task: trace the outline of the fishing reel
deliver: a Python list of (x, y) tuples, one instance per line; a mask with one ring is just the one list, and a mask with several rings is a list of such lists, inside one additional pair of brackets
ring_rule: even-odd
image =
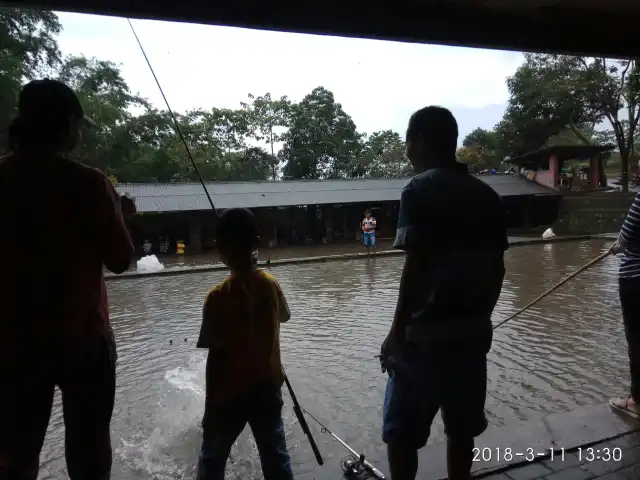
[(371, 478), (368, 470), (364, 464), (364, 455), (359, 458), (352, 454), (349, 454), (341, 459), (341, 465), (345, 478), (349, 479), (360, 480)]

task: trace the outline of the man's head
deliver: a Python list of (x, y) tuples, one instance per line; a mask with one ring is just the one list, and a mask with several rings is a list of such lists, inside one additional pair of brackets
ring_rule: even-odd
[(452, 113), (447, 108), (436, 106), (429, 106), (415, 112), (410, 118), (406, 135), (407, 155), (411, 162), (414, 169), (417, 173), (436, 166), (446, 166), (455, 164), (455, 154), (458, 136), (458, 125)]
[(370, 209), (366, 209), (364, 213), (365, 217), (368, 218), (372, 216), (372, 211)]
[(16, 143), (18, 148), (35, 147), (54, 152), (68, 152), (74, 149), (81, 139), (81, 129), (84, 123), (96, 125), (84, 115), (84, 111), (78, 98), (71, 88), (58, 81), (49, 79), (33, 80), (25, 85), (19, 95), (18, 108), (18, 116), (12, 126)]
[(241, 269), (250, 268), (252, 264), (252, 253), (256, 250), (259, 245), (260, 239), (256, 219), (250, 210), (242, 208), (233, 208), (224, 211), (219, 217), (216, 229), (216, 244), (220, 252), (223, 262), (232, 269)]

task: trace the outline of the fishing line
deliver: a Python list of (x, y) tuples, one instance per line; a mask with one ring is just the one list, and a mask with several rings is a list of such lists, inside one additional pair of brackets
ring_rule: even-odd
[[(354, 474), (361, 469), (369, 473), (379, 480), (386, 480), (386, 477), (370, 463), (366, 460), (365, 455), (357, 452), (333, 432), (315, 416), (307, 410), (301, 407), (300, 408), (301, 410), (319, 425), (321, 429), (321, 433), (325, 433), (331, 436), (335, 440), (340, 443), (343, 447), (349, 451), (351, 455), (343, 458), (342, 463), (343, 469), (346, 474), (350, 472), (345, 469), (346, 468), (350, 469)], [(283, 392), (285, 396), (289, 396), (293, 400), (286, 392)], [(351, 461), (357, 463), (355, 466), (354, 463), (348, 462), (346, 461)]]
[(137, 34), (130, 19), (126, 19), (135, 38), (161, 94), (171, 117), (176, 131), (184, 147), (199, 180), (203, 188), (213, 212), (217, 216), (217, 212), (202, 176), (198, 168), (187, 142), (183, 134), (173, 110), (172, 110), (160, 83), (153, 68)]
[[(127, 21), (141, 51), (157, 85), (165, 103), (169, 113), (173, 121), (175, 129), (184, 147), (206, 195), (214, 215), (218, 217), (216, 209), (207, 189), (206, 185), (194, 159), (190, 149), (180, 127), (176, 117), (170, 105), (140, 40), (130, 19), (126, 18)], [(295, 411), (301, 426), (310, 443), (318, 464), (322, 466), (324, 462), (306, 422), (302, 409), (298, 403), (287, 376), (283, 368), (282, 372), (293, 402)]]

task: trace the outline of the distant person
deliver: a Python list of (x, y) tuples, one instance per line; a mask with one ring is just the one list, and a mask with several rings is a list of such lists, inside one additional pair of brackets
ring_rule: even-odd
[(168, 253), (169, 249), (170, 240), (169, 237), (159, 237), (159, 242), (158, 240), (159, 246), (159, 251), (164, 254)]
[(373, 248), (374, 254), (376, 249), (376, 230), (377, 224), (376, 220), (372, 215), (371, 209), (366, 209), (364, 213), (364, 218), (361, 223), (362, 235), (362, 241), (366, 248), (367, 253), (371, 256), (371, 251)]
[(109, 323), (106, 288), (103, 277), (103, 265), (116, 274), (127, 270), (134, 251), (122, 216), (136, 211), (133, 203), (119, 198), (106, 176), (98, 171), (70, 160), (68, 156), (80, 140), (85, 117), (79, 100), (69, 87), (56, 81), (46, 79), (29, 82), (20, 93), (17, 117), (12, 125), (14, 144), (13, 152), (0, 160), (0, 213), (2, 228), (0, 251), (13, 252), (3, 260), (0, 276), (0, 374), (3, 383), (0, 398), (0, 479), (34, 480), (38, 477), (40, 453), (51, 414), (55, 385), (61, 390), (65, 428), (65, 446), (68, 475), (72, 480), (109, 479), (112, 461), (110, 423), (114, 405), (116, 352), (114, 338)]
[(613, 408), (634, 418), (640, 419), (640, 284), (640, 193), (635, 198), (623, 223), (617, 241), (611, 249), (611, 253), (615, 255), (622, 253), (619, 270), (619, 293), (622, 310), (623, 323), (627, 342), (630, 367), (630, 393), (624, 397), (611, 399), (610, 404)]
[(150, 255), (150, 254), (152, 250), (152, 243), (147, 239), (145, 239), (143, 246), (143, 250), (145, 255)]
[(384, 403), (383, 439), (388, 446), (388, 460), (393, 480), (415, 479), (418, 467), (418, 450), (426, 444), (434, 417), (441, 409), (447, 438), (448, 479), (453, 480), (469, 479), (475, 437), (485, 431), (487, 424), (484, 410), (487, 384), (487, 355), (492, 343), (492, 313), (501, 291), (504, 274), (504, 251), (508, 248), (504, 210), (499, 195), (484, 182), (469, 173), (466, 166), (457, 162), (455, 156), (458, 134), (457, 122), (449, 110), (431, 105), (418, 111), (410, 119), (406, 135), (407, 153), (416, 174), (402, 190), (397, 232), (394, 246), (407, 252), (400, 284), (398, 302), (390, 331), (381, 348), (382, 367), (389, 375)]
[(216, 241), (222, 260), (230, 269), (231, 275), (207, 294), (203, 310), (203, 320), (197, 347), (209, 349), (206, 367), (206, 396), (203, 422), (203, 441), (197, 469), (197, 480), (224, 480), (224, 470), (233, 444), (248, 422), (252, 431), (259, 453), (265, 480), (288, 480), (293, 478), (286, 442), (282, 416), (283, 403), (281, 389), (284, 379), (280, 356), (280, 324), (290, 319), (289, 309), (282, 290), (274, 277), (254, 265), (253, 252), (257, 249), (259, 240), (257, 223), (252, 213), (245, 209), (229, 209), (222, 214), (217, 224)]

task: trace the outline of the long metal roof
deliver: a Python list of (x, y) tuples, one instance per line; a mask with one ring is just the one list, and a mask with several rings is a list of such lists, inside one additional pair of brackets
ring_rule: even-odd
[(596, 154), (612, 151), (616, 148), (611, 145), (557, 145), (548, 147), (506, 160), (504, 162), (520, 165), (528, 165), (533, 167), (537, 167), (548, 161), (550, 156), (556, 155), (560, 161), (564, 161), (572, 159), (586, 159)]
[[(407, 179), (355, 179), (353, 180), (316, 180), (292, 181), (207, 183), (207, 189), (217, 209), (224, 209), (237, 207), (250, 208), (288, 206), (356, 203), (371, 203), (400, 200), (400, 193)], [(150, 184), (120, 184), (115, 187), (120, 194), (127, 194), (135, 198), (138, 211), (142, 213), (149, 212), (170, 212), (208, 210), (210, 206), (200, 183), (180, 183)], [(543, 186), (521, 177), (494, 175), (479, 177), (494, 188), (501, 196), (558, 194), (555, 190)]]
[(233, 0), (210, 2), (199, 0), (32, 0), (0, 0), (4, 4), (16, 6), (141, 18), (288, 31), (428, 43), (530, 51), (545, 51), (633, 58), (638, 56), (636, 19), (640, 18), (640, 1), (636, 0), (352, 0), (325, 0), (321, 2), (278, 0)]

